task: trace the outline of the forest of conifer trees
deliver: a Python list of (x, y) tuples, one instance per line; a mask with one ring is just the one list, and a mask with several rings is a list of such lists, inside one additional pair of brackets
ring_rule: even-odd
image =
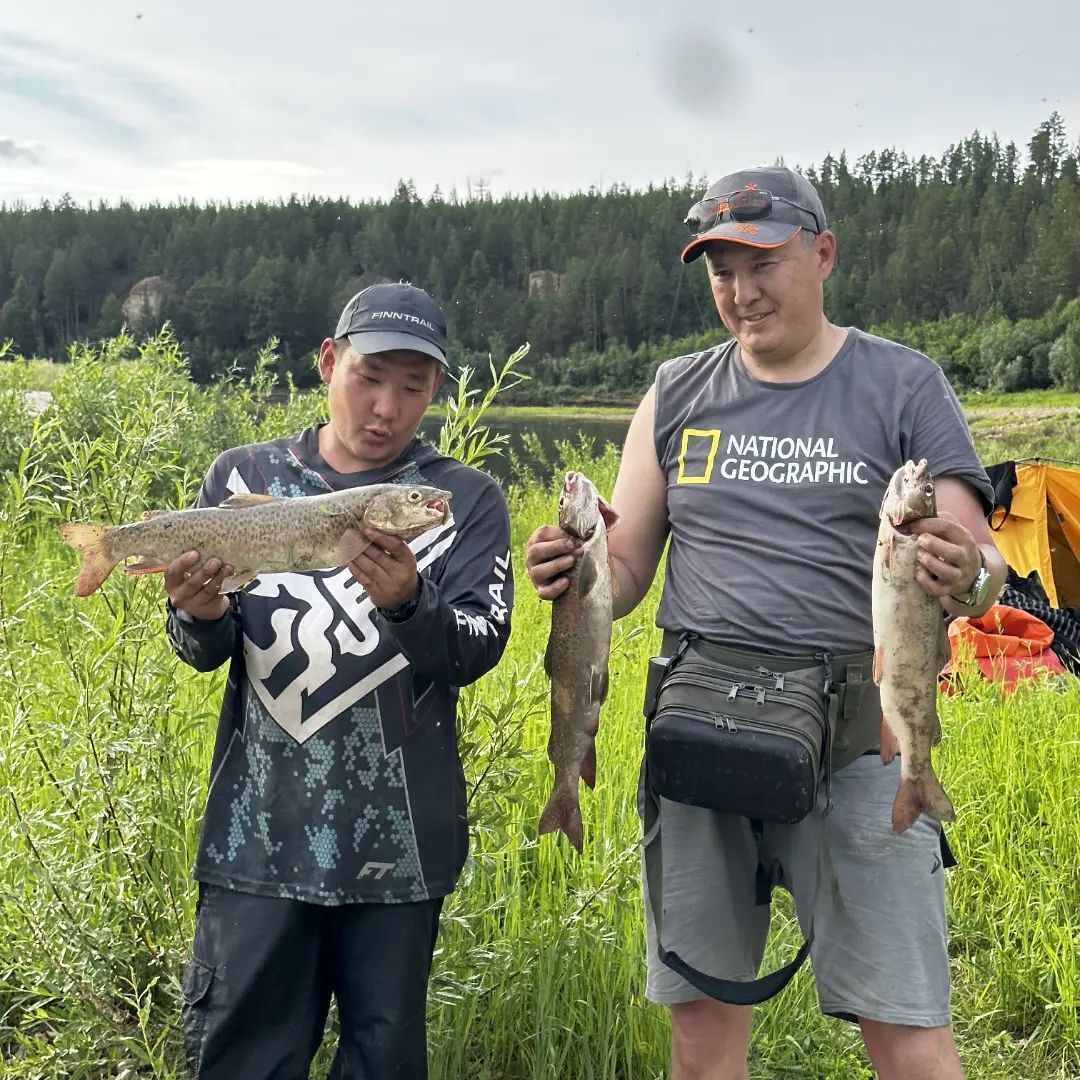
[[(189, 354), (194, 377), (205, 382), (234, 363), (245, 367), (269, 338), (278, 338), (282, 370), (302, 386), (316, 379), (310, 358), (350, 294), (371, 281), (406, 279), (426, 287), (448, 308), (455, 360), (484, 368), (528, 340), (530, 380), (515, 393), (519, 400), (616, 400), (641, 390), (664, 357), (719, 337), (703, 268), (679, 263), (684, 214), (708, 183), (707, 178), (687, 178), (636, 191), (621, 187), (568, 194), (460, 198), (435, 191), (425, 199), (405, 180), (387, 201), (359, 202), (293, 198), (279, 203), (80, 206), (65, 198), (53, 204), (0, 207), (0, 342), (16, 353), (62, 359), (71, 341), (113, 335), (126, 320), (137, 334), (151, 332), (167, 319)], [(1080, 390), (1080, 145), (1069, 145), (1064, 119), (1054, 112), (1033, 134), (1025, 149), (975, 132), (936, 156), (913, 159), (888, 149), (849, 162), (843, 154), (803, 169), (818, 185), (839, 245), (839, 263), (827, 288), (827, 309), (833, 321), (879, 330), (931, 353), (959, 388), (1020, 389), (1051, 386)], [(136, 282), (154, 277), (159, 304), (124, 302)]]

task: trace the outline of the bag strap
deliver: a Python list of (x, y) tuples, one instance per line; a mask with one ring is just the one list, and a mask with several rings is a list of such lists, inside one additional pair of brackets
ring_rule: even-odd
[(665, 948), (662, 942), (663, 876), (658, 842), (661, 832), (660, 809), (658, 798), (651, 788), (646, 764), (644, 791), (644, 822), (643, 855), (648, 897), (654, 924), (659, 959), (697, 989), (715, 1000), (736, 1005), (752, 1005), (762, 1003), (779, 993), (791, 980), (808, 956), (814, 935), (812, 918), (809, 932), (796, 955), (789, 963), (769, 974), (749, 981), (729, 980), (710, 975), (695, 968), (674, 952)]

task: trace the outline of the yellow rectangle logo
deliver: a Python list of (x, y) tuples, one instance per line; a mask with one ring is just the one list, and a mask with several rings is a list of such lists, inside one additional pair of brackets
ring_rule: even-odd
[(706, 429), (683, 429), (678, 465), (677, 484), (709, 483), (721, 435), (721, 429)]

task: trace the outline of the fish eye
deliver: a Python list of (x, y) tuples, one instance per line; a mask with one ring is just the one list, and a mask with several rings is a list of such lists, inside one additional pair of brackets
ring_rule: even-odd
[(932, 483), (928, 483), (924, 486), (923, 491), (924, 495), (929, 498), (934, 495), (934, 486)]
[(407, 497), (409, 502), (416, 503), (421, 500), (421, 494), (418, 490), (414, 489), (409, 491)]

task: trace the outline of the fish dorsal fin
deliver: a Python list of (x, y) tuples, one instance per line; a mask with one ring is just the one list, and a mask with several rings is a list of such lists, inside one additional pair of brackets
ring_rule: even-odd
[(140, 514), (140, 520), (145, 521), (170, 513), (170, 511), (159, 509), (149, 509)]
[(265, 503), (283, 501), (279, 496), (251, 493), (237, 493), (231, 495), (220, 504), (220, 508), (233, 509), (248, 507)]

